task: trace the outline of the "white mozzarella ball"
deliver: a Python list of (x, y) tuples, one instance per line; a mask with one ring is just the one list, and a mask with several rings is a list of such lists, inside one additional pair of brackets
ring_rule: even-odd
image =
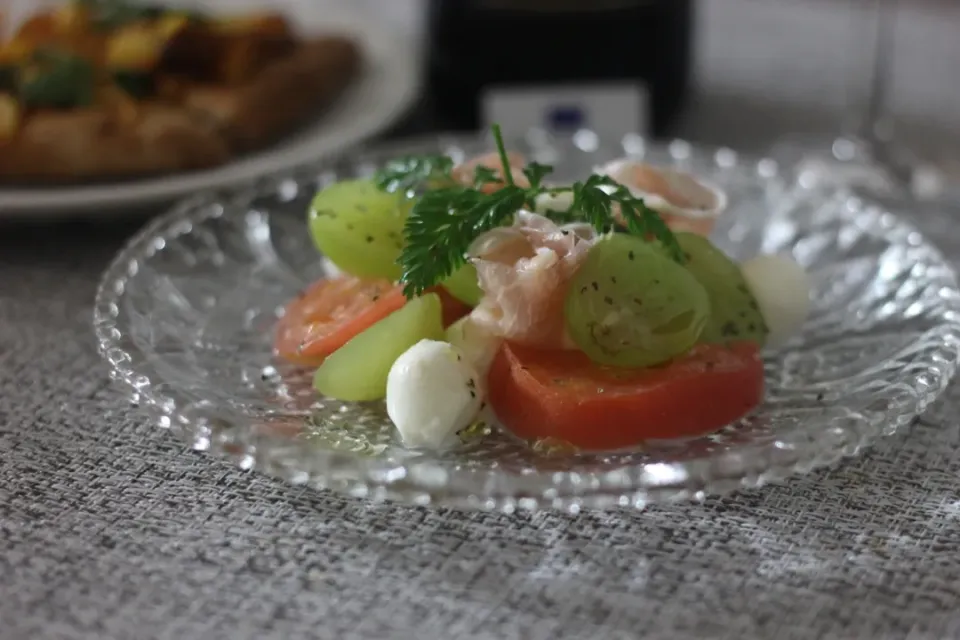
[(483, 381), (461, 351), (449, 343), (431, 340), (422, 340), (409, 349), (395, 361), (388, 375), (386, 395), (387, 412), (408, 447), (440, 448), (450, 443), (457, 432), (470, 425), (476, 418), (483, 402)]
[(769, 330), (768, 344), (775, 346), (783, 343), (800, 330), (810, 311), (810, 285), (804, 269), (796, 262), (790, 258), (778, 255), (761, 255), (745, 262), (741, 266), (742, 274), (755, 298)]

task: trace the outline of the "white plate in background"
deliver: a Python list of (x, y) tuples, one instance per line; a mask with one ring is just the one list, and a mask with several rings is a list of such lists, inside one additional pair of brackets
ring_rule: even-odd
[[(116, 183), (104, 183), (88, 186), (11, 188), (0, 186), (0, 218), (23, 218), (116, 215), (139, 212), (148, 207), (164, 205), (199, 190), (223, 188), (349, 148), (389, 127), (411, 106), (419, 91), (420, 80), (418, 44), (406, 30), (370, 11), (363, 11), (351, 3), (313, 0), (277, 2), (274, 7), (285, 12), (298, 27), (306, 32), (338, 31), (353, 34), (364, 48), (365, 68), (360, 78), (311, 124), (292, 137), (272, 147), (210, 170)], [(207, 8), (240, 11), (257, 5), (250, 2), (209, 1), (192, 4)]]

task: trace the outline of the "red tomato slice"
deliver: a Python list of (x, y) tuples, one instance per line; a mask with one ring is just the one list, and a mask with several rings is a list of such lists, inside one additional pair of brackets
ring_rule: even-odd
[(402, 307), (407, 302), (400, 287), (387, 280), (366, 280), (351, 276), (342, 276), (337, 278), (320, 280), (309, 287), (299, 296), (288, 304), (284, 315), (278, 323), (275, 340), (275, 350), (280, 357), (295, 363), (305, 365), (318, 365), (328, 356), (365, 329)]
[[(401, 287), (386, 280), (366, 280), (351, 276), (343, 276), (319, 281), (309, 287), (297, 298), (289, 303), (277, 326), (274, 349), (278, 355), (291, 362), (309, 366), (319, 365), (323, 360), (355, 336), (400, 308), (407, 302)], [(455, 298), (440, 286), (430, 289), (440, 297), (444, 327), (448, 326), (470, 312), (470, 307)]]
[(714, 431), (740, 418), (761, 402), (763, 394), (763, 366), (756, 346), (747, 342), (729, 346), (699, 345), (683, 357), (663, 366), (639, 370), (616, 369), (597, 365), (579, 351), (539, 350), (506, 343), (496, 356), (488, 377), (489, 401), (501, 422), (517, 436), (530, 440), (552, 437), (587, 450), (612, 450), (637, 445), (647, 440), (696, 436)]

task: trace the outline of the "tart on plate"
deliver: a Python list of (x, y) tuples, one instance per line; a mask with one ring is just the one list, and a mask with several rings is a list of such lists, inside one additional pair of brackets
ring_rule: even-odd
[(46, 184), (129, 178), (202, 169), (222, 165), (238, 155), (264, 148), (295, 129), (341, 95), (360, 72), (362, 53), (351, 37), (335, 34), (300, 37), (283, 15), (271, 12), (217, 17), (153, 4), (128, 3), (124, 0), (75, 0), (29, 17), (0, 46), (0, 182)]

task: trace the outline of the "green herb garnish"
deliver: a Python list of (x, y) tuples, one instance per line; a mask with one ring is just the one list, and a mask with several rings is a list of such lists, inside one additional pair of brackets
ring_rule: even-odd
[(18, 68), (14, 65), (0, 64), (0, 92), (15, 92), (18, 84)]
[(95, 85), (95, 72), (93, 66), (86, 60), (69, 52), (48, 48), (35, 51), (28, 65), (20, 71), (19, 86), (20, 98), (26, 107), (67, 108), (87, 106), (93, 102)]
[(154, 78), (150, 73), (133, 70), (121, 69), (123, 70), (115, 70), (112, 74), (112, 78), (115, 85), (130, 96), (137, 99), (141, 99), (146, 97), (153, 93), (154, 89)]
[[(673, 234), (657, 213), (623, 186), (606, 176), (593, 175), (568, 187), (555, 188), (543, 186), (543, 179), (553, 171), (551, 166), (529, 163), (522, 171), (530, 187), (516, 185), (499, 126), (494, 124), (492, 130), (501, 164), (502, 178), (492, 169), (483, 166), (476, 169), (472, 186), (460, 185), (452, 177), (453, 161), (445, 156), (421, 156), (400, 158), (389, 163), (376, 175), (375, 181), (382, 190), (410, 193), (427, 187), (412, 208), (404, 228), (405, 245), (398, 261), (403, 270), (401, 279), (406, 297), (414, 297), (444, 280), (465, 264), (468, 247), (481, 234), (494, 228), (512, 223), (514, 214), (524, 207), (533, 209), (537, 196), (573, 191), (572, 205), (565, 211), (551, 211), (544, 214), (559, 223), (587, 222), (600, 233), (609, 233), (619, 226), (615, 213), (615, 205), (619, 208), (629, 233), (659, 243), (674, 260), (683, 263), (683, 254)], [(480, 189), (488, 183), (502, 183), (503, 187), (492, 193), (485, 193)]]
[(100, 30), (112, 30), (137, 21), (154, 19), (162, 16), (165, 12), (164, 8), (158, 5), (136, 3), (128, 0), (76, 0), (78, 4), (88, 10), (91, 23), (94, 27)]

